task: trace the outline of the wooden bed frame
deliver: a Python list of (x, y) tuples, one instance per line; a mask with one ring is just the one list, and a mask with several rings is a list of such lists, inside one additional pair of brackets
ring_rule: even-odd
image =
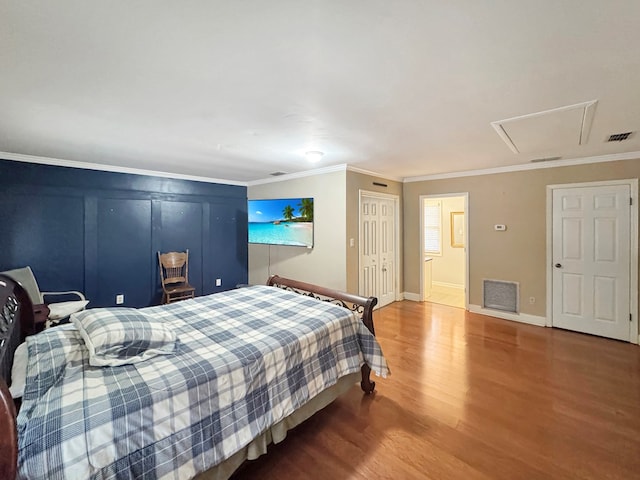
[[(362, 321), (369, 331), (375, 336), (373, 320), (373, 310), (378, 301), (376, 297), (364, 297), (323, 287), (316, 285), (282, 277), (273, 274), (268, 280), (267, 285), (274, 286), (336, 304), (356, 312), (359, 314)], [(364, 363), (361, 370), (362, 374), (361, 388), (367, 394), (372, 393), (375, 389), (375, 382), (370, 381), (370, 367)]]
[[(26, 336), (36, 333), (34, 307), (27, 293), (21, 285), (7, 276), (0, 275), (0, 433), (0, 479), (15, 479), (17, 472), (18, 444), (16, 415), (20, 405), (12, 399), (7, 385), (11, 376), (14, 352), (18, 345), (23, 342)], [(373, 323), (373, 310), (378, 300), (374, 297), (368, 298), (274, 275), (268, 279), (267, 285), (276, 287), (337, 304), (358, 313), (366, 327), (375, 335)], [(361, 388), (367, 394), (373, 393), (376, 384), (370, 380), (370, 368), (366, 364), (361, 367)]]

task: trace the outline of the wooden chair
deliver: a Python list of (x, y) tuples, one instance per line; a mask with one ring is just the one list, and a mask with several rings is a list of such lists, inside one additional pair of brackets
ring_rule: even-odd
[(185, 299), (194, 298), (195, 294), (195, 288), (188, 283), (188, 259), (189, 251), (187, 248), (186, 252), (170, 252), (162, 254), (158, 251), (158, 256), (161, 280), (163, 292), (162, 303), (166, 304)]

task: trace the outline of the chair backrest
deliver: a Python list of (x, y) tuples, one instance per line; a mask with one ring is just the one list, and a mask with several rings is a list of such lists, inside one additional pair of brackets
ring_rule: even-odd
[(188, 283), (188, 256), (189, 252), (187, 248), (186, 252), (174, 252), (162, 253), (158, 252), (159, 265), (162, 284)]
[(31, 301), (34, 305), (43, 304), (44, 300), (36, 281), (35, 277), (29, 265), (21, 268), (0, 272), (1, 273), (11, 278), (20, 284), (27, 292)]

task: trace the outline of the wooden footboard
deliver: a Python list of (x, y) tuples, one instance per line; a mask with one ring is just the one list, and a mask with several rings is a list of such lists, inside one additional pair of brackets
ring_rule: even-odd
[[(338, 304), (343, 307), (356, 312), (360, 315), (362, 321), (371, 333), (375, 335), (373, 320), (373, 310), (377, 302), (377, 298), (373, 297), (365, 297), (336, 290), (275, 275), (272, 275), (268, 280), (267, 285), (274, 286), (319, 299), (325, 301)], [(371, 382), (370, 375), (371, 370), (368, 365), (364, 364), (361, 369), (362, 378), (361, 385), (362, 390), (368, 394), (372, 393), (375, 389), (375, 382)]]

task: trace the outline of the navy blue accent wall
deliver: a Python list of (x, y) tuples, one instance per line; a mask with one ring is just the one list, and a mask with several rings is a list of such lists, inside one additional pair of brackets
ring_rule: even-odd
[[(54, 166), (0, 160), (0, 271), (31, 265), (42, 291), (80, 290), (85, 293), (92, 307), (115, 305), (115, 295), (124, 293), (126, 306), (139, 307), (158, 304), (161, 297), (157, 252), (189, 249), (189, 280), (196, 288), (197, 296), (227, 289), (248, 281), (248, 264), (246, 187)], [(215, 287), (216, 278), (222, 279), (222, 287)]]

